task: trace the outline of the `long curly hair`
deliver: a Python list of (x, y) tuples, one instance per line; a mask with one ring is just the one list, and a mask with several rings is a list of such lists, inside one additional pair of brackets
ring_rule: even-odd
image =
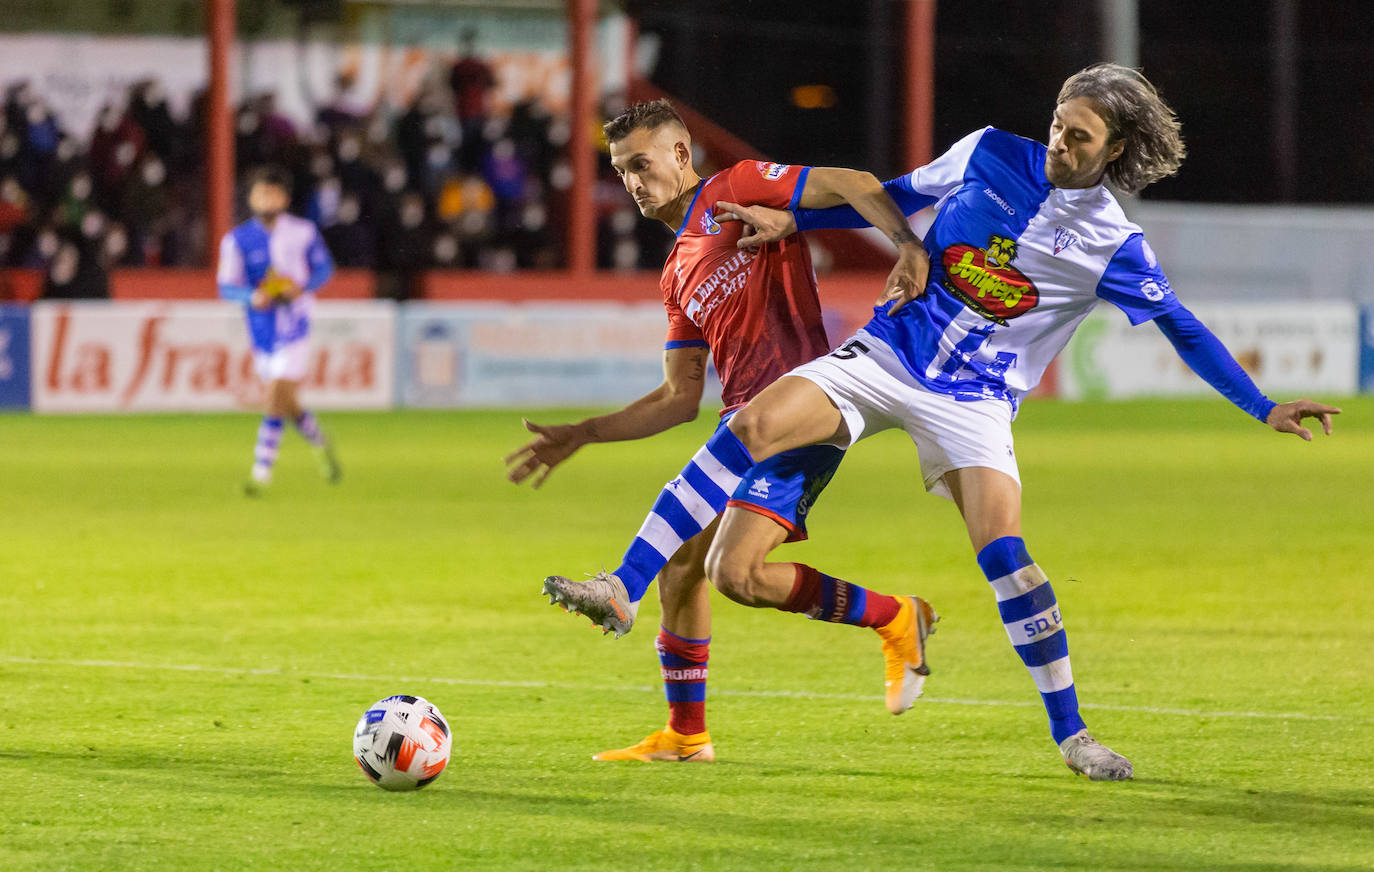
[(1126, 192), (1136, 193), (1155, 181), (1176, 174), (1186, 154), (1180, 124), (1172, 110), (1145, 76), (1137, 70), (1111, 63), (1101, 63), (1083, 69), (1065, 81), (1057, 98), (1058, 104), (1077, 97), (1085, 97), (1095, 102), (1108, 129), (1109, 142), (1124, 141), (1123, 153), (1108, 165), (1106, 175), (1113, 185)]

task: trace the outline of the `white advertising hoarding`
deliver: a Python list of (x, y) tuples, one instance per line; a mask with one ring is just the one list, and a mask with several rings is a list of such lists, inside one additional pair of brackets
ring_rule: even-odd
[[(1265, 393), (1276, 399), (1317, 392), (1335, 396), (1356, 392), (1359, 354), (1358, 312), (1355, 304), (1334, 302), (1244, 304), (1217, 304), (1190, 306), (1191, 310), (1220, 340)], [(1122, 313), (1102, 305), (1081, 325), (1058, 360), (1058, 395), (1068, 399), (1113, 399), (1140, 396), (1206, 394), (1214, 390), (1188, 368), (1158, 328), (1151, 323), (1132, 328)]]
[[(39, 412), (222, 411), (260, 408), (264, 388), (256, 377), (241, 306), (214, 302), (66, 303), (42, 302), (32, 307), (32, 407)], [(394, 401), (395, 307), (390, 301), (336, 302), (317, 302), (312, 322), (310, 364), (302, 386), (302, 398), (316, 408), (389, 409)]]
[[(399, 401), (407, 407), (511, 407), (622, 404), (649, 392), (663, 381), (662, 359), (668, 320), (661, 304), (585, 303), (542, 303), (410, 303), (402, 309), (397, 369), (400, 377)], [(719, 397), (719, 382), (708, 381), (704, 398), (707, 403)]]

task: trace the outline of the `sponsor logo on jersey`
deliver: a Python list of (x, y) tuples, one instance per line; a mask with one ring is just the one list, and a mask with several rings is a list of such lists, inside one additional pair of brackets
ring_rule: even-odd
[(982, 192), (987, 196), (1005, 212), (1009, 215), (1015, 216), (1016, 210), (1006, 202), (1006, 200), (989, 187), (985, 187)]
[(790, 169), (790, 165), (785, 165), (769, 162), (760, 161), (755, 163), (764, 179), (771, 180), (776, 180), (780, 178)]
[(1075, 245), (1080, 244), (1081, 240), (1078, 234), (1074, 231), (1061, 226), (1056, 226), (1054, 236), (1054, 254), (1057, 255), (1062, 251)]
[(771, 483), (765, 478), (755, 479), (748, 492), (752, 496), (767, 499), (770, 495), (770, 489)]
[(708, 315), (732, 296), (744, 288), (748, 280), (750, 267), (756, 255), (747, 251), (740, 251), (735, 253), (698, 284), (682, 307), (685, 315), (700, 327)]
[(702, 232), (709, 235), (720, 234), (722, 227), (714, 218), (712, 209), (708, 208), (702, 215), (700, 224)]
[(1010, 263), (1017, 255), (1016, 241), (993, 233), (983, 249), (962, 242), (945, 248), (942, 263), (946, 275), (942, 285), (970, 308), (983, 317), (1000, 324), (1024, 314), (1038, 305), (1038, 291), (1030, 280)]

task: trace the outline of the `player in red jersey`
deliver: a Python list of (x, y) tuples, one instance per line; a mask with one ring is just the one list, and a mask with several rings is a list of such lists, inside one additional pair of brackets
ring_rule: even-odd
[[(701, 494), (736, 493), (725, 514), (749, 512), (768, 521), (755, 526), (769, 551), (784, 541), (805, 538), (805, 517), (844, 454), (833, 445), (811, 445), (751, 467), (724, 421), (779, 376), (829, 350), (806, 241), (798, 235), (748, 251), (738, 250), (739, 225), (716, 221), (716, 201), (783, 207), (849, 204), (897, 242), (899, 257), (884, 291), (914, 286), (924, 253), (897, 207), (870, 173), (743, 161), (703, 181), (692, 168), (690, 134), (667, 100), (635, 105), (605, 126), (612, 163), (643, 215), (665, 222), (678, 236), (660, 280), (669, 322), (664, 360), (665, 380), (657, 389), (616, 412), (563, 426), (525, 425), (536, 437), (506, 458), (510, 481), (542, 484), (552, 470), (585, 444), (643, 438), (695, 418), (701, 401), (708, 353), (713, 356), (722, 381), (725, 407), (718, 430), (660, 497), (618, 569), (581, 583), (553, 575), (544, 582), (551, 598), (621, 636), (632, 627), (639, 601), (658, 574), (663, 626), (656, 640), (669, 707), (669, 725), (632, 747), (597, 754), (595, 760), (714, 760), (704, 709), (711, 616), (705, 558), (718, 521)], [(896, 714), (911, 706), (925, 676), (924, 642), (937, 616), (923, 599), (880, 595), (829, 577), (797, 563), (797, 587), (785, 602), (768, 602), (734, 589), (725, 593), (746, 604), (804, 613), (814, 618), (875, 628), (883, 639), (889, 707)]]

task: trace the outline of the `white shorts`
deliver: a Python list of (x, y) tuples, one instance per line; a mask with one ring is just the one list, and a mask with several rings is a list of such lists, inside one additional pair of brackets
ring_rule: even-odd
[(931, 494), (953, 499), (942, 476), (955, 469), (984, 466), (1003, 472), (1020, 484), (1011, 431), (1012, 406), (1002, 399), (963, 401), (929, 389), (913, 378), (887, 343), (861, 330), (840, 346), (843, 350), (851, 341), (861, 342), (869, 351), (855, 351), (851, 357), (828, 355), (795, 368), (788, 375), (803, 377), (818, 385), (837, 406), (850, 432), (849, 444), (840, 444), (844, 449), (870, 435), (888, 429), (904, 429), (917, 448), (924, 485)]
[(265, 382), (280, 380), (301, 381), (305, 376), (308, 364), (309, 346), (308, 340), (303, 339), (286, 344), (271, 352), (254, 351), (254, 366), (258, 377)]

